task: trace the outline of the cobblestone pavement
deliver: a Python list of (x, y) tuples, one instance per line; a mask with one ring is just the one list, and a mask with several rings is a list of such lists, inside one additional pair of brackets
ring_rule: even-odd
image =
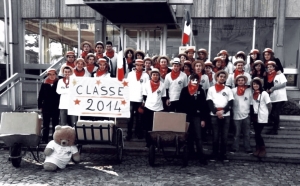
[(92, 152), (82, 153), (82, 159), (81, 163), (77, 164), (70, 163), (65, 169), (54, 172), (47, 172), (43, 170), (42, 166), (33, 160), (29, 153), (23, 158), (20, 168), (14, 168), (8, 160), (8, 150), (0, 150), (0, 184), (5, 185), (99, 185), (120, 185), (124, 186), (129, 185), (200, 185), (291, 185), (300, 185), (300, 165), (296, 164), (290, 164), (257, 162), (235, 161), (223, 164), (219, 162), (211, 163), (205, 166), (200, 165), (196, 160), (189, 161), (189, 167), (181, 167), (181, 160), (176, 159), (171, 162), (167, 161), (163, 158), (157, 158), (155, 167), (148, 166), (148, 160), (145, 155), (137, 156), (133, 156), (127, 155), (123, 157), (123, 162), (121, 165), (115, 164), (115, 155), (100, 155)]

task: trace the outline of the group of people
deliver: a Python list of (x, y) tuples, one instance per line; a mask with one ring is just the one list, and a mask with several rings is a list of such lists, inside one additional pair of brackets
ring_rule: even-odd
[[(134, 135), (140, 139), (145, 138), (147, 148), (152, 144), (148, 132), (152, 130), (154, 113), (161, 111), (187, 113), (186, 121), (190, 123), (188, 131), (188, 143), (189, 153), (196, 156), (202, 164), (207, 164), (207, 158), (203, 155), (202, 140), (206, 127), (210, 125), (213, 135), (213, 152), (210, 158), (211, 161), (220, 160), (226, 162), (228, 132), (231, 122), (234, 127), (234, 140), (230, 152), (234, 153), (239, 150), (239, 140), (241, 132), (243, 132), (245, 153), (252, 153), (250, 142), (250, 123), (252, 123), (255, 131), (256, 150), (252, 154), (258, 157), (264, 157), (266, 153), (264, 141), (261, 135), (263, 127), (267, 124), (273, 124), (273, 130), (269, 133), (276, 135), (279, 127), (279, 117), (282, 104), (287, 101), (286, 88), (286, 79), (283, 73), (283, 68), (279, 59), (275, 58), (272, 48), (267, 48), (261, 53), (256, 49), (250, 50), (249, 57), (242, 51), (237, 52), (231, 61), (227, 50), (221, 50), (211, 62), (208, 58), (208, 51), (202, 48), (197, 51), (192, 47), (187, 47), (187, 50), (171, 60), (165, 55), (147, 57), (143, 51), (128, 48), (124, 51), (123, 68), (125, 77), (129, 83), (130, 105), (130, 117), (128, 124), (126, 140), (131, 140), (133, 136), (133, 127), (135, 122)], [(41, 87), (38, 100), (38, 107), (42, 110), (44, 121), (43, 141), (48, 142), (50, 117), (54, 128), (58, 123), (60, 118), (61, 124), (73, 126), (77, 119), (76, 117), (67, 115), (68, 104), (65, 99), (68, 91), (69, 77), (73, 75), (78, 76), (106, 78), (114, 78), (117, 74), (117, 54), (112, 48), (112, 44), (109, 40), (105, 45), (100, 41), (95, 43), (94, 48), (91, 43), (86, 41), (81, 44), (82, 54), (77, 60), (73, 51), (66, 52), (66, 63), (62, 65), (58, 78), (55, 69), (49, 69), (47, 77)]]

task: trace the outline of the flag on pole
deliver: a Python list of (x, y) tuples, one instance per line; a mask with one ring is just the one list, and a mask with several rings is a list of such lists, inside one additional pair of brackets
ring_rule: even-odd
[(189, 39), (191, 31), (191, 24), (190, 26), (191, 21), (189, 11), (186, 11), (186, 14), (184, 26), (184, 30), (182, 38), (182, 44), (185, 45), (189, 42)]
[(120, 39), (119, 50), (117, 58), (117, 78), (120, 82), (121, 81), (124, 79), (124, 75), (123, 62), (123, 52), (121, 42), (121, 37)]

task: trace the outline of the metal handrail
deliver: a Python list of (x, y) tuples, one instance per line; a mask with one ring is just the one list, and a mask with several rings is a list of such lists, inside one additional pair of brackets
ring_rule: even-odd
[(38, 76), (44, 77), (47, 73), (48, 70), (52, 68), (56, 69), (57, 71), (61, 66), (64, 61), (65, 63), (65, 57), (61, 57), (56, 61), (58, 62), (56, 62), (49, 67), (43, 72)]

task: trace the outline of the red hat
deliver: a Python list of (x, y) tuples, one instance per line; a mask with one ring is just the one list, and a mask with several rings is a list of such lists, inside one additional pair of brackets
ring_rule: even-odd
[(52, 73), (53, 73), (57, 74), (56, 69), (52, 68), (51, 68), (47, 70), (47, 74)]
[(203, 64), (206, 66), (210, 66), (212, 69), (214, 67), (213, 63), (211, 61), (207, 61)]
[(192, 64), (189, 60), (185, 60), (184, 63), (184, 65), (187, 64), (191, 65)]
[(199, 56), (199, 53), (205, 53), (206, 57), (208, 56), (208, 53), (206, 49), (202, 48), (200, 48), (197, 52)]
[(216, 55), (219, 56), (222, 54), (224, 54), (228, 57), (229, 56), (227, 51), (226, 50), (222, 50)]
[(75, 56), (75, 53), (72, 51), (67, 51), (66, 56), (66, 57), (71, 56)]
[(85, 58), (86, 62), (90, 56), (91, 58), (91, 56), (95, 58), (96, 56), (92, 53), (88, 53)]
[(264, 54), (266, 52), (274, 54), (273, 50), (270, 48), (265, 48), (263, 52)]
[(192, 47), (188, 47), (185, 51), (185, 53), (191, 52), (195, 53), (195, 49)]
[(266, 66), (271, 65), (275, 66), (276, 68), (277, 66), (276, 62), (272, 61), (268, 61), (266, 65)]
[(259, 54), (259, 50), (257, 49), (253, 49), (250, 51), (250, 55), (253, 54)]
[(139, 64), (144, 65), (144, 61), (141, 59), (136, 59), (135, 62), (135, 64)]

